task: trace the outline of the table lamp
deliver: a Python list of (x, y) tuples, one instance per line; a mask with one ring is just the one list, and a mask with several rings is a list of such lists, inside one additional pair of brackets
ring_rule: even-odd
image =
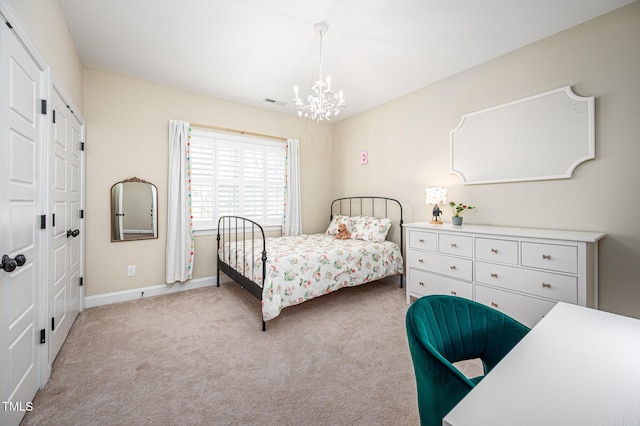
[(440, 216), (442, 212), (439, 208), (439, 204), (446, 204), (446, 187), (427, 187), (425, 191), (425, 201), (427, 205), (434, 205), (432, 216), (432, 218), (430, 221), (431, 224), (442, 224), (442, 221), (440, 220)]

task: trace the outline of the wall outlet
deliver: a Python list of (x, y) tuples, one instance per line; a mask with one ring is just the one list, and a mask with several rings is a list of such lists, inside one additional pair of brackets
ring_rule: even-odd
[(136, 274), (136, 266), (134, 265), (130, 265), (128, 266), (127, 267), (127, 276), (135, 276)]

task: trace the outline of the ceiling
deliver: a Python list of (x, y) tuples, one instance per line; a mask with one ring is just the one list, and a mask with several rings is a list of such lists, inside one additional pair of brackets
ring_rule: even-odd
[(295, 83), (300, 87), (300, 96), (305, 98), (313, 81), (317, 79), (319, 38), (313, 27), (316, 22), (325, 21), (330, 27), (323, 40), (323, 71), (332, 78), (334, 88), (344, 91), (347, 106), (339, 118), (353, 115), (633, 2), (626, 0), (259, 0), (58, 0), (84, 66), (167, 85), (272, 110), (295, 114), (291, 101)]

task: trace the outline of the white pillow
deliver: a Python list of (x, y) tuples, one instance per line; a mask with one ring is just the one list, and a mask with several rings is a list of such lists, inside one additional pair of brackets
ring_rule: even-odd
[(362, 216), (357, 219), (355, 229), (351, 230), (351, 238), (376, 242), (382, 242), (386, 240), (386, 237), (391, 225), (391, 220), (387, 218), (379, 218)]
[(334, 215), (328, 228), (325, 234), (334, 236), (338, 234), (338, 225), (341, 223), (346, 223), (349, 218), (348, 216), (336, 215)]
[(339, 215), (335, 215), (332, 220), (326, 232), (327, 235), (331, 235), (335, 236), (339, 233), (338, 226), (340, 224), (346, 224), (348, 231), (352, 232), (356, 229), (357, 223), (361, 217), (360, 216), (352, 217)]

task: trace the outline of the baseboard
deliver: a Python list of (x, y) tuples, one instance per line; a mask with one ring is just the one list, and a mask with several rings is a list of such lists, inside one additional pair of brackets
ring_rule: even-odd
[[(133, 300), (144, 297), (163, 295), (210, 286), (215, 286), (217, 282), (216, 276), (208, 277), (190, 280), (184, 283), (164, 284), (150, 286), (127, 290), (108, 293), (92, 296), (85, 297), (84, 302), (84, 309), (88, 308), (116, 303)], [(223, 283), (230, 279), (224, 276), (220, 283)]]

